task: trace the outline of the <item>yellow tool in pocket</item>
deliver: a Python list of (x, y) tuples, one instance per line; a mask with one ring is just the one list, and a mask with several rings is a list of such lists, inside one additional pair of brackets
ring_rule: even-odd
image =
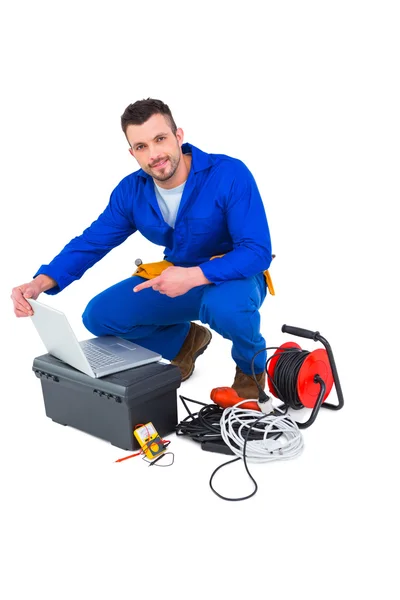
[(140, 264), (137, 269), (133, 275), (141, 277), (145, 279), (152, 279), (160, 275), (166, 268), (174, 266), (173, 263), (164, 260), (154, 263)]
[(275, 292), (271, 277), (268, 269), (263, 272), (265, 278), (268, 290), (271, 295), (275, 295)]
[[(164, 260), (158, 262), (143, 264), (139, 264), (136, 271), (132, 274), (135, 276), (139, 276), (145, 279), (152, 279), (159, 276), (166, 269), (175, 265), (168, 261)], [(269, 270), (264, 271), (264, 275), (268, 289), (268, 290), (271, 295), (275, 295), (275, 291), (269, 271)], [(224, 256), (224, 255), (211, 256), (211, 260)]]

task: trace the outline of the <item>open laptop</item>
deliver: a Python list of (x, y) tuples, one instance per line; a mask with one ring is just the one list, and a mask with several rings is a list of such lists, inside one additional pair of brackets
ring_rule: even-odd
[(79, 343), (64, 313), (49, 306), (32, 299), (27, 299), (33, 309), (34, 313), (31, 319), (39, 334), (48, 352), (52, 355), (91, 377), (96, 378), (154, 362), (160, 361), (162, 356), (139, 345), (115, 336), (103, 336), (92, 338)]

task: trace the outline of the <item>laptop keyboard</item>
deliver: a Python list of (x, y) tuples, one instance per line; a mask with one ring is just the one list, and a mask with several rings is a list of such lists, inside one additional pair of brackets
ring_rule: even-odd
[(111, 353), (104, 350), (100, 350), (96, 345), (87, 340), (88, 341), (81, 342), (80, 344), (92, 368), (98, 368), (123, 363), (125, 362), (125, 360)]

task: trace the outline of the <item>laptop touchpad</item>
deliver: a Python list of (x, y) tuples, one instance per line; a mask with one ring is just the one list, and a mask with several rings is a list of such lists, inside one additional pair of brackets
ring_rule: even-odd
[(121, 348), (131, 351), (138, 349), (134, 346), (133, 348), (130, 344), (129, 346), (122, 343), (116, 343), (109, 346), (110, 349), (117, 349)]

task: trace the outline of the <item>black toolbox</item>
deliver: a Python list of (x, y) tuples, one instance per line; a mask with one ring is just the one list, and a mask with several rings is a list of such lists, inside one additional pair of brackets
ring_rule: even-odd
[(32, 369), (41, 382), (46, 414), (49, 418), (58, 423), (71, 426), (97, 437), (110, 441), (112, 445), (128, 450), (134, 450), (140, 447), (133, 433), (134, 426), (151, 421), (161, 438), (175, 431), (177, 423), (177, 390), (181, 382), (180, 370), (174, 365), (160, 362), (141, 366), (97, 379), (88, 376), (48, 354), (34, 358)]

